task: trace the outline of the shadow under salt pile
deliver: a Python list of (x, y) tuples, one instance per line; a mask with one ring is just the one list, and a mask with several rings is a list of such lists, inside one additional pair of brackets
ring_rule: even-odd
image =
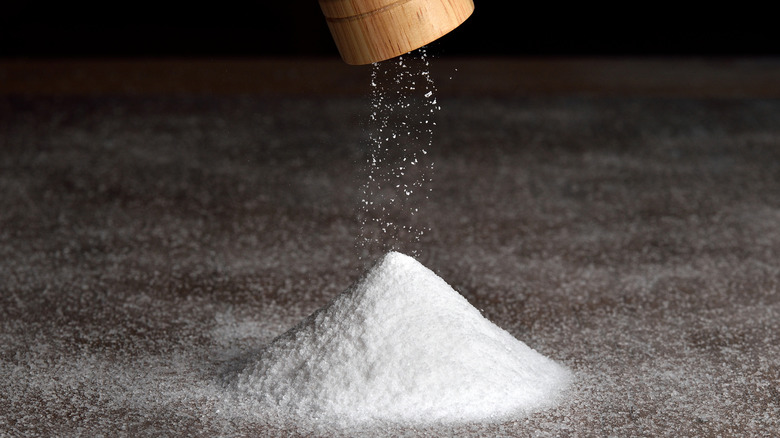
[(568, 386), (570, 371), (533, 350), (485, 318), (446, 282), (414, 259), (395, 251), (386, 255), (362, 278), (328, 304), (273, 341), (236, 376), (235, 389), (258, 400), (268, 410), (289, 418), (312, 418), (344, 424), (366, 424), (374, 420), (415, 424), (489, 420), (522, 414), (549, 405)]

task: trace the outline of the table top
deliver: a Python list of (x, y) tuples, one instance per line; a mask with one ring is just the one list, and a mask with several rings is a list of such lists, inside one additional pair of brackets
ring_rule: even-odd
[[(780, 427), (780, 153), (780, 64), (776, 60), (632, 59), (441, 59), (431, 61), (442, 110), (435, 115), (436, 131), (418, 138), (405, 128), (379, 149), (370, 141), (370, 67), (350, 67), (335, 59), (189, 60), (5, 60), (0, 65), (0, 436), (409, 436), (520, 437), (549, 436), (773, 436)], [(298, 416), (273, 417), (259, 401), (231, 390), (235, 371), (257, 362), (263, 347), (351, 286), (364, 264), (376, 259), (388, 241), (436, 273), (493, 323), (538, 352), (570, 368), (576, 378), (560, 405), (500, 420), (446, 425), (369, 424), (364, 431), (308, 430)], [(385, 207), (386, 191), (372, 190), (373, 175), (397, 175), (412, 152), (432, 173), (412, 212), (387, 208), (397, 241), (364, 238), (382, 235), (363, 200)], [(418, 240), (404, 241), (401, 225), (425, 230)], [(385, 167), (369, 165), (378, 154)]]

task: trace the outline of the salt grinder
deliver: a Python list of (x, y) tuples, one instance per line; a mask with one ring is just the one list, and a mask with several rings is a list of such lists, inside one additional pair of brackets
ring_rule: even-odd
[(346, 63), (356, 65), (373, 63), (395, 57), (411, 51), (430, 43), (454, 29), (467, 19), (474, 10), (473, 0), (318, 0), (342, 58)]

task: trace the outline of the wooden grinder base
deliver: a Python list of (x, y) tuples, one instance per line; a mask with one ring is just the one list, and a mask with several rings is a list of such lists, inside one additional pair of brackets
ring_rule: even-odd
[(454, 29), (469, 17), (475, 8), (472, 0), (318, 0), (342, 58), (346, 63), (356, 65), (373, 63), (395, 57), (426, 45)]

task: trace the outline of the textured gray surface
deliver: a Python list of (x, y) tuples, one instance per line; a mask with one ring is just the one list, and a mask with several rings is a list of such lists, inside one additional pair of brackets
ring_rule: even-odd
[[(0, 105), (0, 436), (122, 435), (259, 436), (296, 434), (295, 425), (279, 425), (225, 395), (220, 376), (230, 367), (321, 306), (356, 279), (362, 267), (354, 251), (361, 156), (366, 134), (361, 127), (369, 109), (366, 99), (266, 98), (1, 98)], [(422, 214), (431, 228), (420, 243), (420, 261), (440, 275), (490, 319), (533, 348), (573, 368), (577, 381), (567, 400), (558, 407), (507, 423), (413, 428), (385, 425), (364, 435), (581, 436), (772, 436), (780, 427), (780, 104), (775, 100), (597, 99), (484, 99), (444, 98), (431, 154), (435, 163), (431, 197)]]

